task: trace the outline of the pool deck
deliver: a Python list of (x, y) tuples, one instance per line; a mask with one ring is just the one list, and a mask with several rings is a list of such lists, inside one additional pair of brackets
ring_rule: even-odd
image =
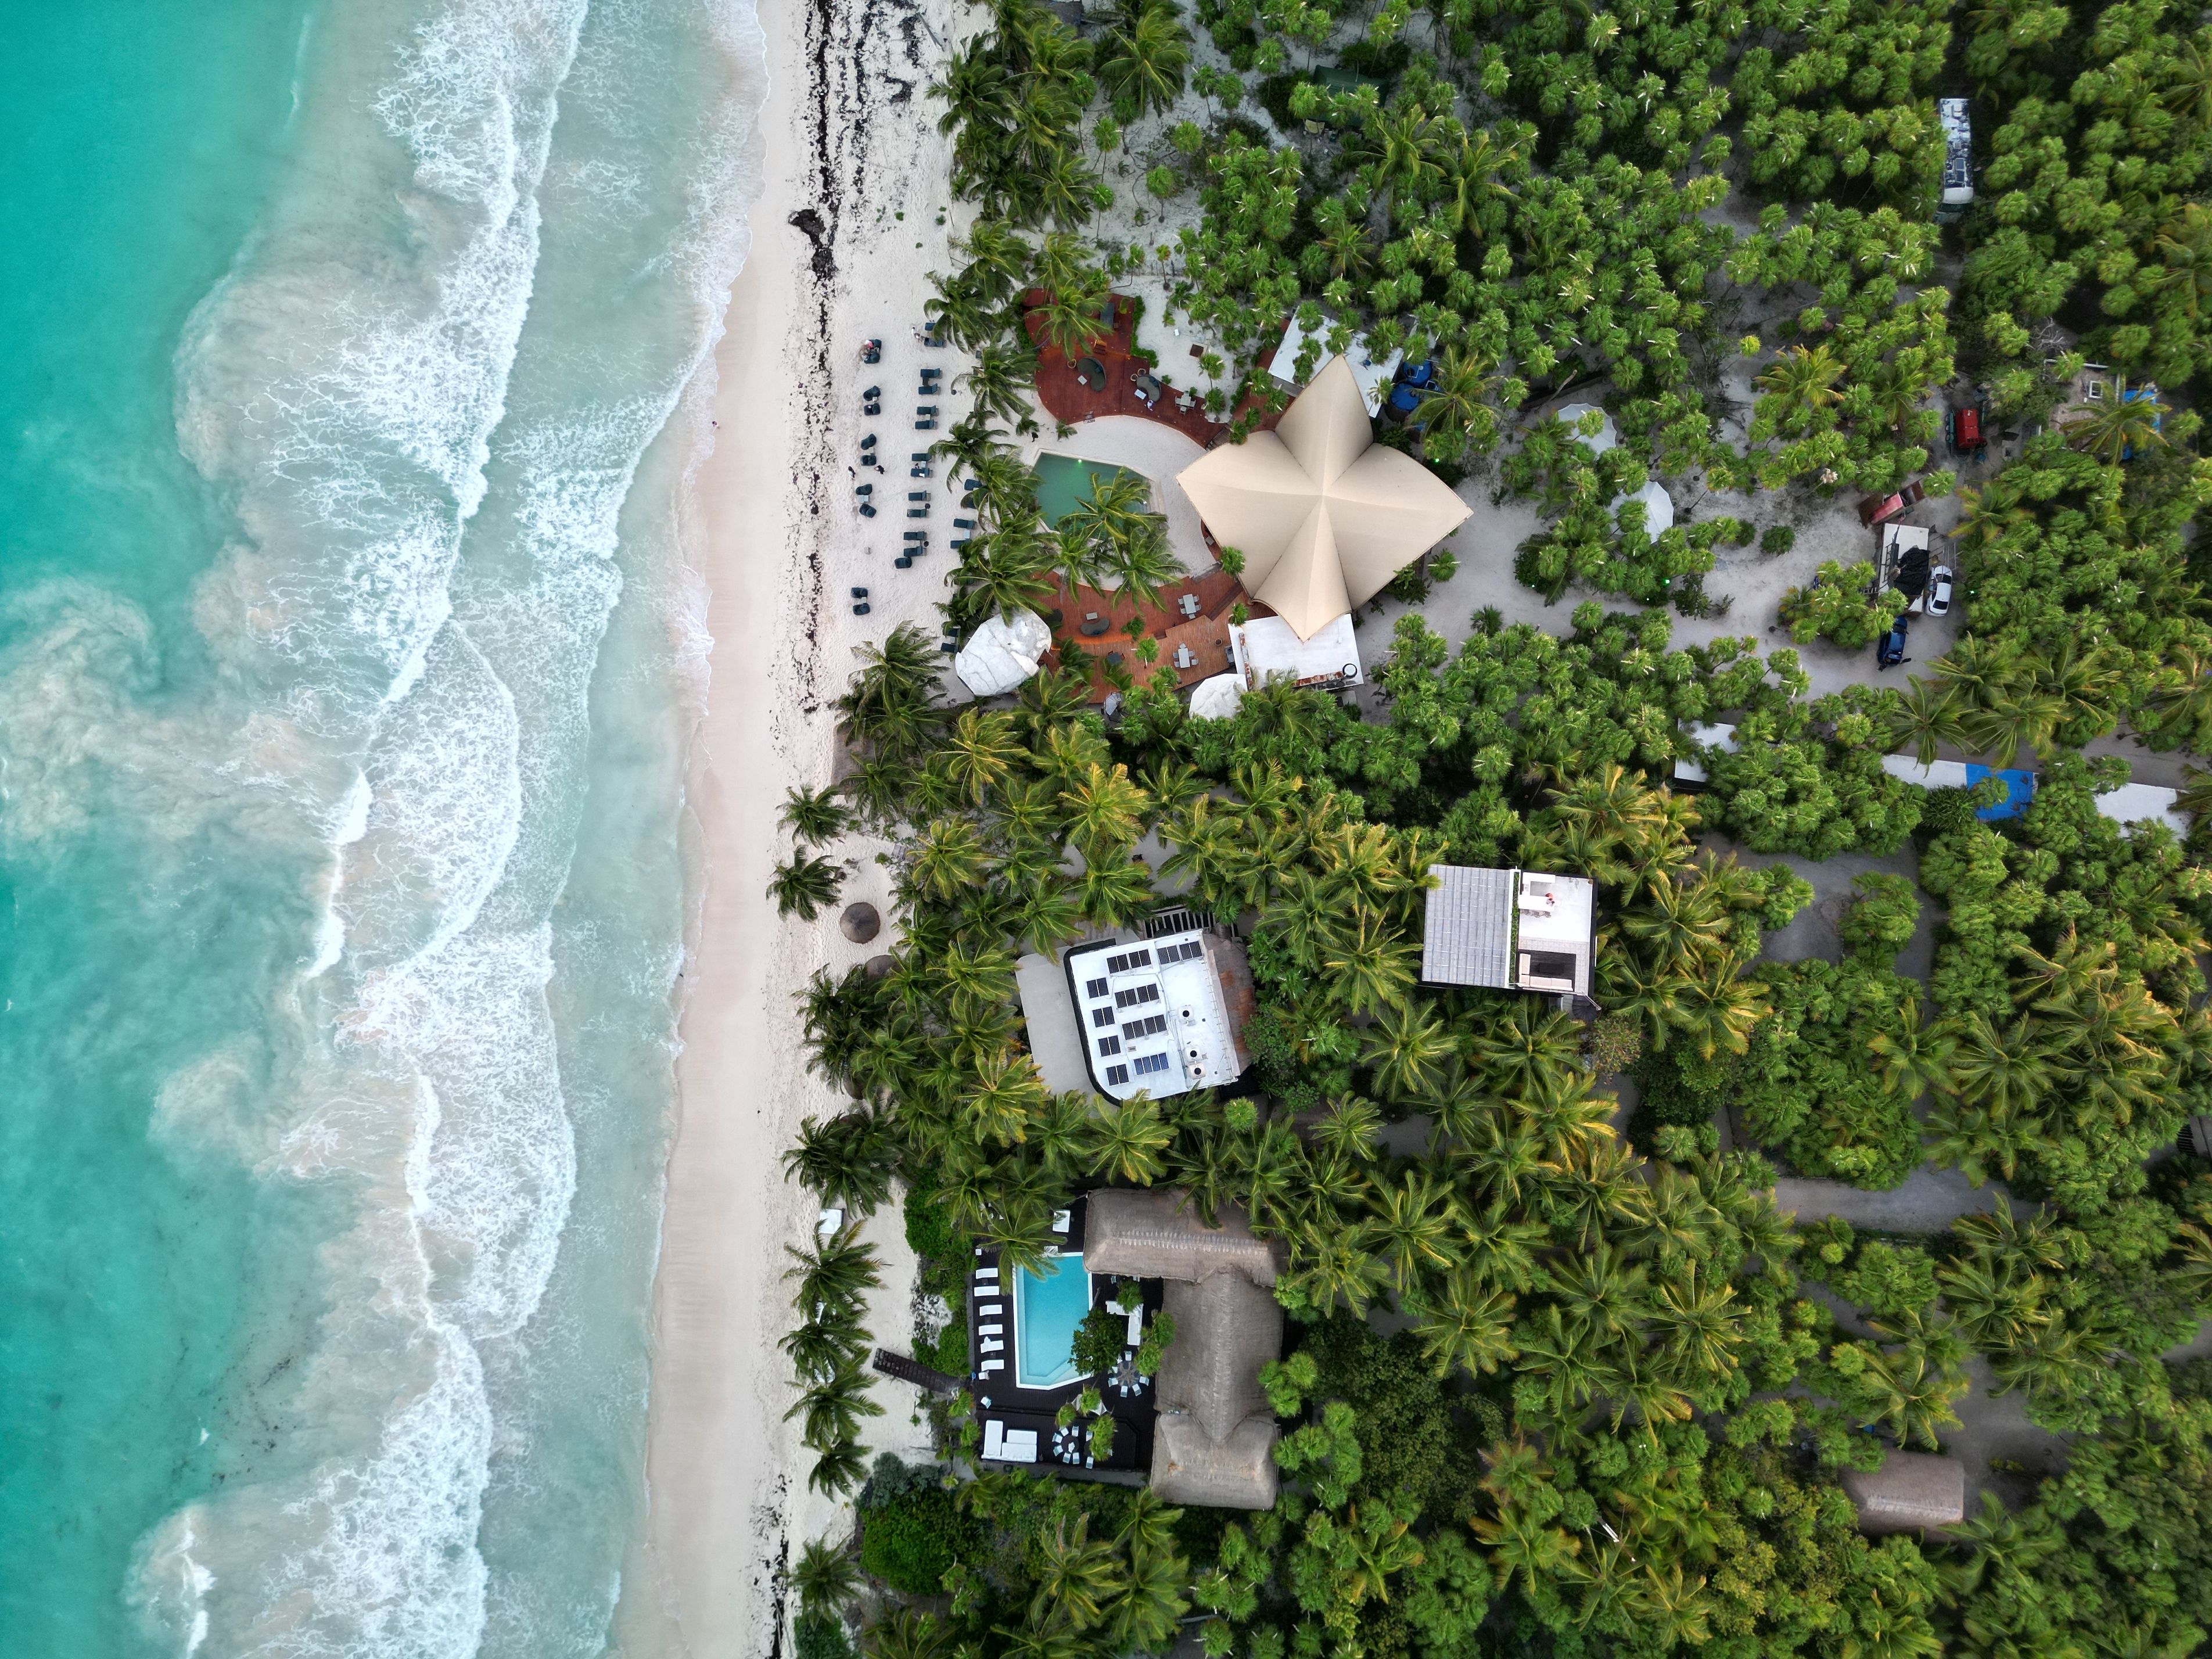
[[(1008, 1431), (1036, 1432), (1038, 1454), (1034, 1463), (1008, 1463), (1044, 1473), (1086, 1476), (1139, 1474), (1150, 1468), (1155, 1415), (1149, 1382), (1133, 1397), (1120, 1398), (1109, 1389), (1103, 1389), (1109, 1413), (1117, 1422), (1113, 1449), (1104, 1463), (1095, 1466), (1056, 1458), (1052, 1452), (1058, 1410), (1092, 1379), (1082, 1376), (1048, 1390), (1026, 1389), (1011, 1381), (1019, 1369), (1011, 1289), (1002, 1282), (1000, 1297), (1007, 1346), (994, 1357), (1004, 1360), (1004, 1368), (988, 1378), (975, 1376), (981, 1359), (976, 1308), (987, 1293), (977, 1288), (973, 1272), (989, 1267), (1008, 1275), (997, 1250), (986, 1248), (973, 1255), (968, 1300), (971, 1389), (975, 1397), (979, 1420), (996, 1420)], [(1072, 1207), (1070, 1231), (1058, 1241), (1062, 1251), (1080, 1253), (1084, 1204), (1079, 1199)], [(1156, 1316), (1162, 1301), (1162, 1286), (1148, 1281), (1143, 1287), (1146, 1320)], [(1108, 1277), (1100, 1274), (1093, 1282), (1094, 1305), (1109, 1294)]]

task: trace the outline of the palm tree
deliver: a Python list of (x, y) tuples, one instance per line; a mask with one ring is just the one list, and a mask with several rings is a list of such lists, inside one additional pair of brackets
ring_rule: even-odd
[(1495, 409), (1490, 399), (1498, 383), (1492, 361), (1479, 354), (1454, 346), (1446, 351), (1428, 388), (1422, 392), (1412, 415), (1412, 423), (1422, 431), (1424, 453), (1436, 459), (1455, 463), (1463, 459), (1471, 445), (1486, 449), (1494, 439), (1497, 422)]
[(1945, 1090), (1952, 1081), (1952, 1061), (1960, 1044), (1954, 1024), (1942, 1018), (1924, 1022), (1918, 998), (1910, 995), (1899, 1006), (1896, 1029), (1876, 1029), (1867, 1038), (1868, 1050), (1881, 1066), (1886, 1086), (1909, 1101), (1917, 1101), (1923, 1092)]
[(1532, 1512), (1516, 1504), (1504, 1511), (1497, 1520), (1478, 1517), (1471, 1522), (1475, 1534), (1491, 1551), (1502, 1589), (1509, 1588), (1516, 1574), (1524, 1579), (1524, 1590), (1533, 1595), (1551, 1580), (1575, 1577), (1574, 1559), (1581, 1546), (1559, 1528), (1538, 1521)]
[(963, 1111), (976, 1139), (993, 1139), (1004, 1146), (1024, 1140), (1030, 1120), (1042, 1114), (1051, 1094), (1038, 1074), (1035, 1064), (1026, 1054), (1006, 1053), (984, 1058), (976, 1068), (974, 1081), (963, 1099)]
[(1510, 1292), (1495, 1287), (1468, 1267), (1459, 1267), (1449, 1274), (1440, 1292), (1421, 1295), (1407, 1310), (1420, 1316), (1413, 1329), (1437, 1377), (1444, 1377), (1456, 1369), (1472, 1377), (1490, 1373), (1518, 1356), (1511, 1340), (1511, 1315), (1516, 1298)]
[(887, 1199), (896, 1157), (896, 1146), (885, 1121), (866, 1110), (847, 1113), (823, 1124), (812, 1115), (804, 1117), (797, 1143), (781, 1156), (786, 1179), (796, 1179), (818, 1195), (824, 1205), (869, 1212)]
[(1102, 312), (1109, 294), (1105, 273), (1085, 262), (1080, 239), (1061, 233), (1051, 233), (1042, 239), (1036, 275), (1045, 293), (1044, 302), (1036, 311), (1042, 343), (1057, 348), (1071, 362), (1108, 331)]
[(1534, 999), (1518, 999), (1508, 1011), (1481, 1026), (1468, 1043), (1468, 1061), (1481, 1071), (1497, 1091), (1512, 1097), (1531, 1093), (1580, 1065), (1582, 1044), (1580, 1027), (1563, 1012), (1545, 1010)]
[(1088, 862), (1076, 886), (1076, 894), (1085, 917), (1103, 925), (1133, 924), (1150, 913), (1153, 906), (1151, 872), (1141, 859), (1133, 857), (1127, 860), (1109, 860), (1096, 863)]
[(1029, 1612), (1032, 1623), (1058, 1620), (1079, 1632), (1096, 1628), (1103, 1620), (1107, 1603), (1121, 1589), (1121, 1565), (1111, 1543), (1089, 1539), (1089, 1514), (1079, 1516), (1072, 1530), (1065, 1519), (1058, 1521), (1050, 1537), (1038, 1536), (1032, 1543), (1036, 1560), (1036, 1587)]
[(847, 1319), (806, 1319), (778, 1339), (778, 1345), (788, 1356), (801, 1382), (826, 1379), (858, 1364), (866, 1358), (872, 1340), (867, 1331)]
[(2164, 416), (2172, 410), (2154, 392), (2139, 389), (2130, 396), (2124, 377), (2114, 381), (2111, 397), (2089, 416), (2066, 424), (2068, 443), (2112, 465), (2163, 445), (2168, 441), (2160, 428)]
[(766, 893), (775, 901), (780, 916), (799, 912), (805, 921), (814, 921), (822, 908), (833, 902), (843, 879), (840, 866), (825, 858), (796, 854), (792, 860), (775, 864)]
[(1352, 1230), (1337, 1226), (1304, 1226), (1291, 1235), (1290, 1270), (1282, 1281), (1285, 1295), (1316, 1314), (1324, 1314), (1342, 1305), (1356, 1316), (1364, 1317), (1386, 1272), (1383, 1265), (1367, 1252)]
[(826, 1538), (810, 1540), (803, 1547), (800, 1559), (790, 1573), (790, 1582), (799, 1595), (803, 1613), (840, 1615), (858, 1595), (860, 1577), (849, 1549), (831, 1544)]
[(880, 1287), (881, 1280), (877, 1264), (859, 1236), (858, 1224), (849, 1222), (837, 1232), (806, 1251), (787, 1246), (787, 1253), (796, 1265), (786, 1270), (784, 1277), (799, 1281), (793, 1303), (802, 1314), (810, 1317), (836, 1313), (856, 1316), (868, 1291)]
[(1492, 216), (1489, 210), (1516, 200), (1516, 193), (1502, 181), (1508, 173), (1519, 171), (1521, 159), (1519, 141), (1501, 144), (1490, 129), (1460, 137), (1448, 152), (1444, 167), (1443, 214), (1447, 228), (1455, 234), (1485, 235)]
[(1036, 423), (1031, 396), (1036, 365), (1036, 355), (1024, 340), (988, 344), (976, 353), (973, 365), (954, 380), (955, 387), (970, 394), (977, 416), (994, 416), (1023, 431), (1034, 431)]
[(1784, 352), (1755, 380), (1758, 389), (1779, 399), (1785, 415), (1817, 412), (1838, 403), (1843, 394), (1838, 388), (1847, 368), (1826, 343), (1808, 348), (1801, 344)]
[(1913, 677), (1909, 690), (1899, 696), (1892, 714), (1891, 747), (1911, 744), (1917, 759), (1925, 766), (1935, 760), (1942, 744), (1962, 748), (1966, 744), (1960, 701), (1954, 690)]
[(1189, 61), (1190, 37), (1172, 0), (1126, 0), (1103, 42), (1104, 54), (1097, 68), (1101, 86), (1117, 110), (1139, 114), (1168, 108), (1182, 93)]
[(811, 1385), (783, 1415), (786, 1421), (804, 1415), (805, 1425), (802, 1443), (816, 1451), (826, 1451), (836, 1444), (857, 1439), (860, 1419), (881, 1415), (884, 1408), (867, 1395), (867, 1375), (854, 1365)]
[(1158, 1179), (1165, 1168), (1160, 1153), (1175, 1139), (1174, 1132), (1162, 1121), (1158, 1105), (1142, 1093), (1115, 1106), (1100, 1099), (1087, 1127), (1087, 1161), (1091, 1172), (1100, 1177), (1147, 1187)]
[(1087, 860), (1110, 861), (1121, 860), (1142, 833), (1143, 817), (1150, 802), (1143, 789), (1129, 777), (1126, 765), (1117, 763), (1109, 770), (1093, 762), (1084, 774), (1064, 787), (1060, 803), (1072, 839)]
[(1058, 560), (1058, 548), (1034, 520), (1025, 524), (1005, 524), (994, 531), (972, 538), (951, 580), (969, 606), (969, 616), (994, 613), (1010, 620), (1018, 611), (1038, 610), (1049, 605), (1060, 591), (1054, 574)]
[(2136, 281), (2139, 289), (2175, 295), (2176, 307), (2194, 324), (2212, 301), (2212, 215), (2202, 204), (2191, 202), (2184, 204), (2180, 217), (2160, 229), (2150, 248), (2161, 264), (2141, 267)]
[(951, 901), (980, 883), (988, 864), (988, 854), (976, 825), (964, 817), (942, 817), (933, 820), (913, 842), (908, 854), (907, 875), (917, 889), (942, 901)]
[(1443, 1063), (1452, 1056), (1455, 1046), (1450, 1033), (1425, 1004), (1410, 1004), (1383, 1011), (1370, 1030), (1361, 1061), (1374, 1068), (1375, 1088), (1382, 1096), (1403, 1102), (1425, 1098), (1441, 1080)]
[(1371, 1159), (1383, 1128), (1381, 1114), (1371, 1102), (1346, 1092), (1330, 1097), (1320, 1121), (1311, 1131), (1313, 1146), (1321, 1152), (1364, 1164)]
[(1389, 1269), (1395, 1288), (1404, 1293), (1426, 1272), (1443, 1272), (1456, 1264), (1460, 1255), (1459, 1228), (1455, 1221), (1457, 1206), (1448, 1187), (1426, 1172), (1417, 1172), (1389, 1184), (1379, 1184), (1369, 1200), (1372, 1212), (1366, 1229)]
[(950, 1636), (934, 1613), (902, 1607), (891, 1612), (867, 1628), (862, 1638), (862, 1646), (869, 1659), (949, 1659)]
[(1014, 735), (1012, 717), (1004, 714), (983, 714), (970, 707), (959, 714), (929, 764), (945, 776), (971, 805), (981, 806), (988, 795), (1010, 777), (1013, 765), (1023, 751)]
[(1354, 910), (1350, 926), (1334, 929), (1324, 945), (1322, 962), (1331, 977), (1330, 992), (1354, 1013), (1376, 1012), (1401, 1004), (1414, 982), (1417, 960), (1416, 948), (1395, 935), (1374, 912), (1360, 908)]
[(785, 804), (779, 811), (779, 823), (803, 844), (822, 844), (836, 838), (848, 828), (851, 818), (848, 810), (837, 801), (831, 789), (799, 787), (787, 789)]
[(950, 277), (933, 270), (928, 276), (934, 293), (923, 302), (923, 310), (934, 331), (963, 349), (974, 349), (995, 338), (1006, 326), (1006, 319), (965, 280), (964, 272)]
[[(842, 1441), (821, 1450), (808, 1474), (808, 1487), (831, 1498), (842, 1497), (860, 1485), (866, 1479), (867, 1464), (857, 1441)], [(905, 1659), (897, 1650), (870, 1647), (869, 1652), (878, 1659)]]

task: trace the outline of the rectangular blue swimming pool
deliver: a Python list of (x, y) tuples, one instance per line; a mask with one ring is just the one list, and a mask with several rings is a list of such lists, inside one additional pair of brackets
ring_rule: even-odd
[(1073, 1352), (1073, 1334), (1091, 1310), (1091, 1278), (1079, 1255), (1045, 1257), (1039, 1273), (1024, 1268), (1014, 1274), (1015, 1382), (1021, 1389), (1049, 1389), (1076, 1381), (1079, 1376)]

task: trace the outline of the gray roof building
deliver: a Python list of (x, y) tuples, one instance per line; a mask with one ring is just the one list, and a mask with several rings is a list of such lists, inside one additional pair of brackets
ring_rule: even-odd
[(1433, 865), (1428, 870), (1435, 883), (1426, 894), (1421, 978), (1424, 983), (1522, 990), (1587, 998), (1594, 952), (1595, 884), (1586, 878), (1517, 870)]
[(1959, 1523), (1965, 1515), (1965, 1468), (1959, 1459), (1891, 1449), (1880, 1468), (1870, 1473), (1848, 1469), (1842, 1472), (1839, 1481), (1856, 1510), (1861, 1530), (1873, 1534), (1940, 1528)]
[(1155, 1382), (1156, 1410), (1150, 1485), (1171, 1502), (1260, 1510), (1273, 1505), (1279, 1478), (1271, 1455), (1279, 1435), (1275, 1418), (1258, 1380), (1259, 1367), (1279, 1356), (1285, 1317), (1271, 1291), (1282, 1264), (1279, 1245), (1254, 1238), (1243, 1213), (1234, 1205), (1221, 1206), (1218, 1227), (1207, 1227), (1181, 1191), (1096, 1191), (1088, 1197), (1084, 1256), (1087, 1270), (1164, 1281), (1164, 1309), (1176, 1328)]

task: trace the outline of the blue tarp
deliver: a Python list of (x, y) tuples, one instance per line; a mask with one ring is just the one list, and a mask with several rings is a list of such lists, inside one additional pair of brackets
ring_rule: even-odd
[(1994, 821), (2016, 817), (2033, 800), (2035, 787), (2034, 773), (2020, 769), (1995, 770), (1983, 764), (1970, 763), (1965, 765), (1969, 788), (1993, 775), (2005, 782), (2008, 792), (2006, 799), (1996, 805), (1978, 809), (1976, 817), (1982, 821)]

